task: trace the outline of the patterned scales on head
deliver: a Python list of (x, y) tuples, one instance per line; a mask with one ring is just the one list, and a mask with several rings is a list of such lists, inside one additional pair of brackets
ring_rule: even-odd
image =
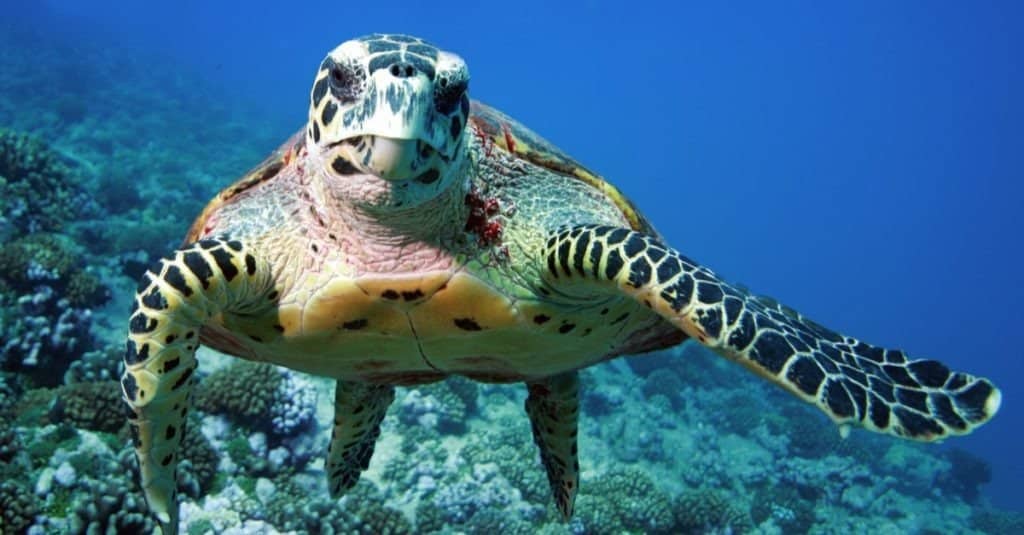
[(342, 43), (321, 62), (312, 85), (307, 125), (254, 170), (218, 195), (195, 221), (183, 245), (142, 277), (131, 318), (122, 386), (127, 401), (147, 500), (168, 531), (176, 529), (174, 474), (199, 342), (244, 359), (268, 362), (337, 380), (335, 428), (326, 466), (330, 492), (337, 497), (353, 486), (367, 465), (395, 385), (425, 384), (458, 374), (483, 382), (525, 382), (529, 393), (526, 409), (557, 506), (568, 520), (579, 484), (577, 454), (578, 370), (624, 354), (646, 352), (694, 339), (822, 409), (836, 422), (924, 441), (967, 433), (995, 415), (1001, 394), (989, 381), (838, 334), (769, 299), (748, 294), (671, 248), (618, 190), (509, 117), (468, 97), (469, 69), (459, 57), (406, 35), (374, 35)]

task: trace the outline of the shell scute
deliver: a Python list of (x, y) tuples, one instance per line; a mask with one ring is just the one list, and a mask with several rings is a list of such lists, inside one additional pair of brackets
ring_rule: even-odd
[(654, 234), (653, 227), (636, 208), (634, 204), (615, 187), (546, 140), (515, 120), (495, 109), (477, 101), (472, 101), (469, 121), (475, 128), (476, 134), (481, 141), (486, 156), (496, 148), (516, 157), (557, 173), (575, 178), (601, 191), (610, 201), (614, 203), (628, 220), (633, 230)]

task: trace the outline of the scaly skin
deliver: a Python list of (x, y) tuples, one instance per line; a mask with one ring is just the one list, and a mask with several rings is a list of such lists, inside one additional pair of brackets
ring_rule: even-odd
[(406, 36), (372, 36), (343, 43), (323, 61), (313, 84), (308, 125), (256, 169), (216, 197), (195, 222), (182, 249), (171, 254), (141, 282), (130, 324), (123, 389), (131, 411), (143, 488), (166, 533), (177, 529), (173, 474), (195, 368), (196, 339), (229, 354), (337, 379), (336, 415), (326, 470), (332, 497), (348, 491), (368, 464), (395, 384), (425, 384), (456, 374), (487, 382), (523, 382), (530, 388), (526, 407), (556, 503), (564, 518), (570, 518), (579, 484), (577, 451), (578, 369), (624, 354), (663, 348), (692, 338), (817, 406), (843, 427), (853, 424), (907, 438), (931, 440), (968, 433), (997, 413), (1001, 395), (991, 382), (837, 334), (768, 299), (739, 290), (670, 247), (618, 191), (518, 123), (467, 97), (468, 69), (458, 57)]

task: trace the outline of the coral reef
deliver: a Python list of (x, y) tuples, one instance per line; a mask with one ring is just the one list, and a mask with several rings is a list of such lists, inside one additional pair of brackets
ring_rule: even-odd
[(748, 513), (717, 492), (705, 489), (700, 489), (685, 492), (675, 498), (673, 505), (678, 531), (684, 533), (715, 533), (726, 532), (745, 533), (753, 527)]
[(88, 209), (95, 206), (78, 186), (80, 180), (73, 176), (70, 168), (58, 154), (40, 140), (27, 134), (0, 129), (0, 238), (8, 239), (13, 236), (30, 233), (60, 230), (66, 223), (85, 215)]
[(262, 430), (278, 438), (296, 434), (312, 423), (315, 411), (316, 395), (308, 380), (289, 370), (281, 369), (271, 365), (238, 360), (224, 368), (217, 370), (201, 380), (195, 398), (197, 407), (207, 412), (224, 414), (254, 429)]
[(108, 299), (108, 290), (95, 275), (82, 268), (83, 260), (67, 238), (51, 234), (33, 234), (0, 246), (0, 283), (6, 291), (0, 294), (0, 368), (28, 373), (40, 384), (52, 386), (59, 383), (66, 367), (84, 352), (93, 349), (96, 342), (91, 334), (93, 310)]
[(95, 383), (78, 383), (62, 387), (56, 391), (56, 398), (50, 410), (50, 420), (67, 422), (75, 427), (116, 434), (126, 423), (120, 384), (115, 380)]
[[(386, 418), (375, 458), (357, 486), (339, 501), (327, 495), (320, 457), (326, 446), (333, 396), (327, 383), (267, 365), (234, 360), (218, 369), (219, 354), (203, 349), (201, 370), (216, 370), (201, 379), (183, 439), (178, 476), (182, 533), (587, 533), (854, 533), (882, 525), (892, 533), (1014, 533), (1024, 531), (1022, 516), (992, 508), (979, 491), (992, 474), (984, 462), (959, 452), (905, 445), (857, 431), (843, 441), (826, 417), (692, 343), (587, 370), (581, 373), (580, 486), (575, 518), (565, 525), (557, 514), (523, 407), (522, 385), (481, 385), (462, 378), (402, 390)], [(150, 263), (176, 247), (191, 218), (225, 181), (274, 147), (283, 128), (271, 128), (253, 107), (172, 69), (152, 69), (152, 60), (80, 43), (61, 51), (50, 34), (38, 39), (14, 39), (0, 29), (0, 123), (32, 134), (0, 129), (0, 533), (150, 533), (155, 527), (139, 491), (135, 456), (125, 436), (118, 380), (123, 351), (124, 317), (135, 281)], [(77, 81), (73, 92), (51, 83), (54, 71)]]
[(1, 481), (0, 486), (0, 533), (19, 533), (26, 529), (32, 522), (38, 511), (36, 501), (29, 490), (19, 483), (11, 481)]

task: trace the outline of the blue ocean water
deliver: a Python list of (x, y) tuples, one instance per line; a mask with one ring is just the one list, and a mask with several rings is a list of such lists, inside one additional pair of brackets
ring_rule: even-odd
[[(168, 99), (182, 99), (194, 86), (208, 97), (234, 99), (228, 112), (218, 111), (208, 119), (236, 122), (238, 137), (249, 134), (239, 110), (251, 109), (261, 128), (251, 136), (266, 153), (304, 123), (309, 85), (323, 54), (347, 38), (380, 31), (416, 34), (467, 59), (472, 74), (471, 95), (512, 115), (623, 189), (676, 249), (760, 293), (770, 295), (826, 325), (865, 340), (945, 362), (954, 368), (991, 378), (1004, 392), (1000, 415), (973, 434), (936, 447), (962, 447), (992, 464), (992, 480), (982, 492), (999, 507), (1024, 511), (1024, 463), (1020, 461), (1022, 332), (1021, 231), (1024, 227), (1024, 76), (1022, 67), (1024, 8), (1015, 3), (900, 2), (832, 5), (810, 2), (666, 6), (652, 3), (481, 3), (477, 5), (308, 2), (296, 7), (262, 1), (228, 7), (192, 0), (158, 5), (127, 2), (45, 2), (32, 6), (5, 6), (5, 17), (63, 44), (62, 53), (74, 53), (75, 46), (106, 48), (112, 58), (126, 56), (165, 79), (179, 72), (183, 83), (165, 88)], [(54, 71), (48, 79), (70, 93), (82, 78)], [(138, 133), (160, 145), (161, 130), (149, 128)], [(204, 118), (191, 115), (186, 122), (198, 128)], [(119, 84), (107, 77), (89, 84)], [(225, 186), (235, 176), (216, 177)]]

